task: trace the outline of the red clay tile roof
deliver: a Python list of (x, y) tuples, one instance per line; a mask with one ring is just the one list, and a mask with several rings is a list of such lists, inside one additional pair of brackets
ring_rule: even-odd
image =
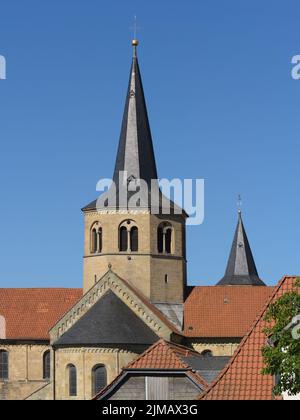
[(184, 362), (181, 358), (181, 356), (186, 357), (195, 354), (195, 352), (185, 347), (173, 344), (161, 339), (155, 343), (151, 346), (141, 355), (127, 366), (126, 365), (126, 369), (160, 369), (158, 370), (167, 369), (190, 369), (189, 365)]
[(208, 388), (208, 385), (205, 380), (188, 365), (181, 357), (187, 357), (193, 355), (199, 356), (199, 353), (186, 347), (165, 341), (164, 339), (160, 339), (146, 350), (145, 352), (140, 355), (133, 361), (128, 364), (116, 378), (94, 398), (97, 399), (108, 392), (116, 383), (118, 383), (125, 373), (135, 370), (153, 370), (157, 371), (166, 370), (185, 371), (186, 375), (199, 385), (204, 390)]
[(68, 311), (82, 296), (82, 289), (50, 288), (16, 289), (10, 288), (0, 288), (0, 316), (5, 317), (6, 331), (6, 339), (49, 340), (49, 336), (48, 331), (64, 313)]
[(202, 389), (206, 389), (208, 385), (204, 379), (189, 366), (182, 358), (194, 355), (199, 356), (199, 353), (195, 352), (195, 351), (183, 346), (165, 341), (164, 339), (161, 339), (155, 343), (136, 359), (124, 368), (124, 370), (146, 369), (155, 370), (188, 370), (187, 374), (189, 377), (202, 386)]
[(200, 397), (200, 399), (211, 400), (269, 400), (273, 399), (272, 391), (274, 384), (273, 376), (262, 375), (261, 371), (264, 365), (261, 349), (266, 343), (266, 337), (262, 330), (268, 325), (264, 319), (266, 312), (271, 302), (276, 300), (285, 293), (293, 290), (296, 277), (284, 277), (281, 281), (259, 315), (249, 332), (242, 341), (240, 345), (232, 358), (211, 387)]
[(262, 307), (274, 291), (274, 287), (252, 286), (196, 286), (192, 291), (186, 300), (184, 307), (184, 335), (191, 337), (242, 337), (246, 334)]

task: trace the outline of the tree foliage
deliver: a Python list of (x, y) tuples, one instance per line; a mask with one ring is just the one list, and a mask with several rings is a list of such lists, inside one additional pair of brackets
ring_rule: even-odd
[[(295, 395), (300, 392), (300, 339), (293, 338), (292, 332), (292, 328), (287, 328), (292, 321), (294, 317), (300, 314), (300, 296), (299, 291), (296, 287), (300, 287), (300, 279), (297, 278), (295, 290), (283, 295), (275, 302), (271, 304), (266, 314), (265, 319), (271, 326), (265, 329), (265, 333), (269, 339), (269, 344), (262, 349), (265, 365), (262, 373), (275, 376), (277, 380), (273, 391), (275, 395), (281, 395), (284, 391), (291, 395)], [(298, 329), (300, 334), (300, 324)]]

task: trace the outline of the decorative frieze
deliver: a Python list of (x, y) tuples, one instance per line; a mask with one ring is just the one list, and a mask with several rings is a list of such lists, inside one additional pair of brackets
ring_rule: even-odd
[(134, 355), (137, 353), (134, 351), (132, 351), (128, 349), (118, 348), (103, 348), (95, 347), (89, 348), (81, 347), (75, 348), (62, 348), (58, 350), (59, 353), (68, 354), (74, 354), (91, 353), (95, 353), (97, 354), (102, 353), (107, 353), (112, 354), (110, 353), (121, 354), (125, 354)]
[(157, 333), (162, 329), (163, 325), (161, 321), (153, 314), (145, 306), (137, 297), (132, 295), (132, 293), (113, 272), (109, 271), (99, 282), (95, 284), (93, 288), (67, 313), (64, 316), (50, 331), (51, 343), (56, 340), (77, 322), (77, 320), (87, 312), (89, 308), (95, 304), (104, 294), (109, 288), (136, 313)]

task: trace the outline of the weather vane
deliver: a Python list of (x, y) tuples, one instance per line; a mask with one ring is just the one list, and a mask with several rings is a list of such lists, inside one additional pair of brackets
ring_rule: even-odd
[(241, 194), (238, 194), (238, 199), (237, 204), (238, 208), (238, 212), (241, 213), (242, 201), (242, 199)]

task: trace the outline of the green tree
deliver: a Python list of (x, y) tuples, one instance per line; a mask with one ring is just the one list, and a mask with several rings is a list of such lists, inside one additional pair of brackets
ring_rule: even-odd
[[(281, 395), (284, 391), (291, 395), (295, 395), (300, 392), (300, 339), (293, 337), (291, 328), (288, 327), (294, 317), (300, 314), (300, 298), (299, 289), (294, 290), (281, 296), (277, 301), (271, 304), (266, 314), (265, 319), (271, 326), (265, 329), (265, 333), (269, 339), (269, 344), (262, 349), (262, 353), (264, 358), (265, 366), (262, 373), (268, 375), (274, 375), (277, 379), (276, 384), (273, 390), (274, 395)], [(300, 279), (298, 278), (294, 287), (300, 287)]]

